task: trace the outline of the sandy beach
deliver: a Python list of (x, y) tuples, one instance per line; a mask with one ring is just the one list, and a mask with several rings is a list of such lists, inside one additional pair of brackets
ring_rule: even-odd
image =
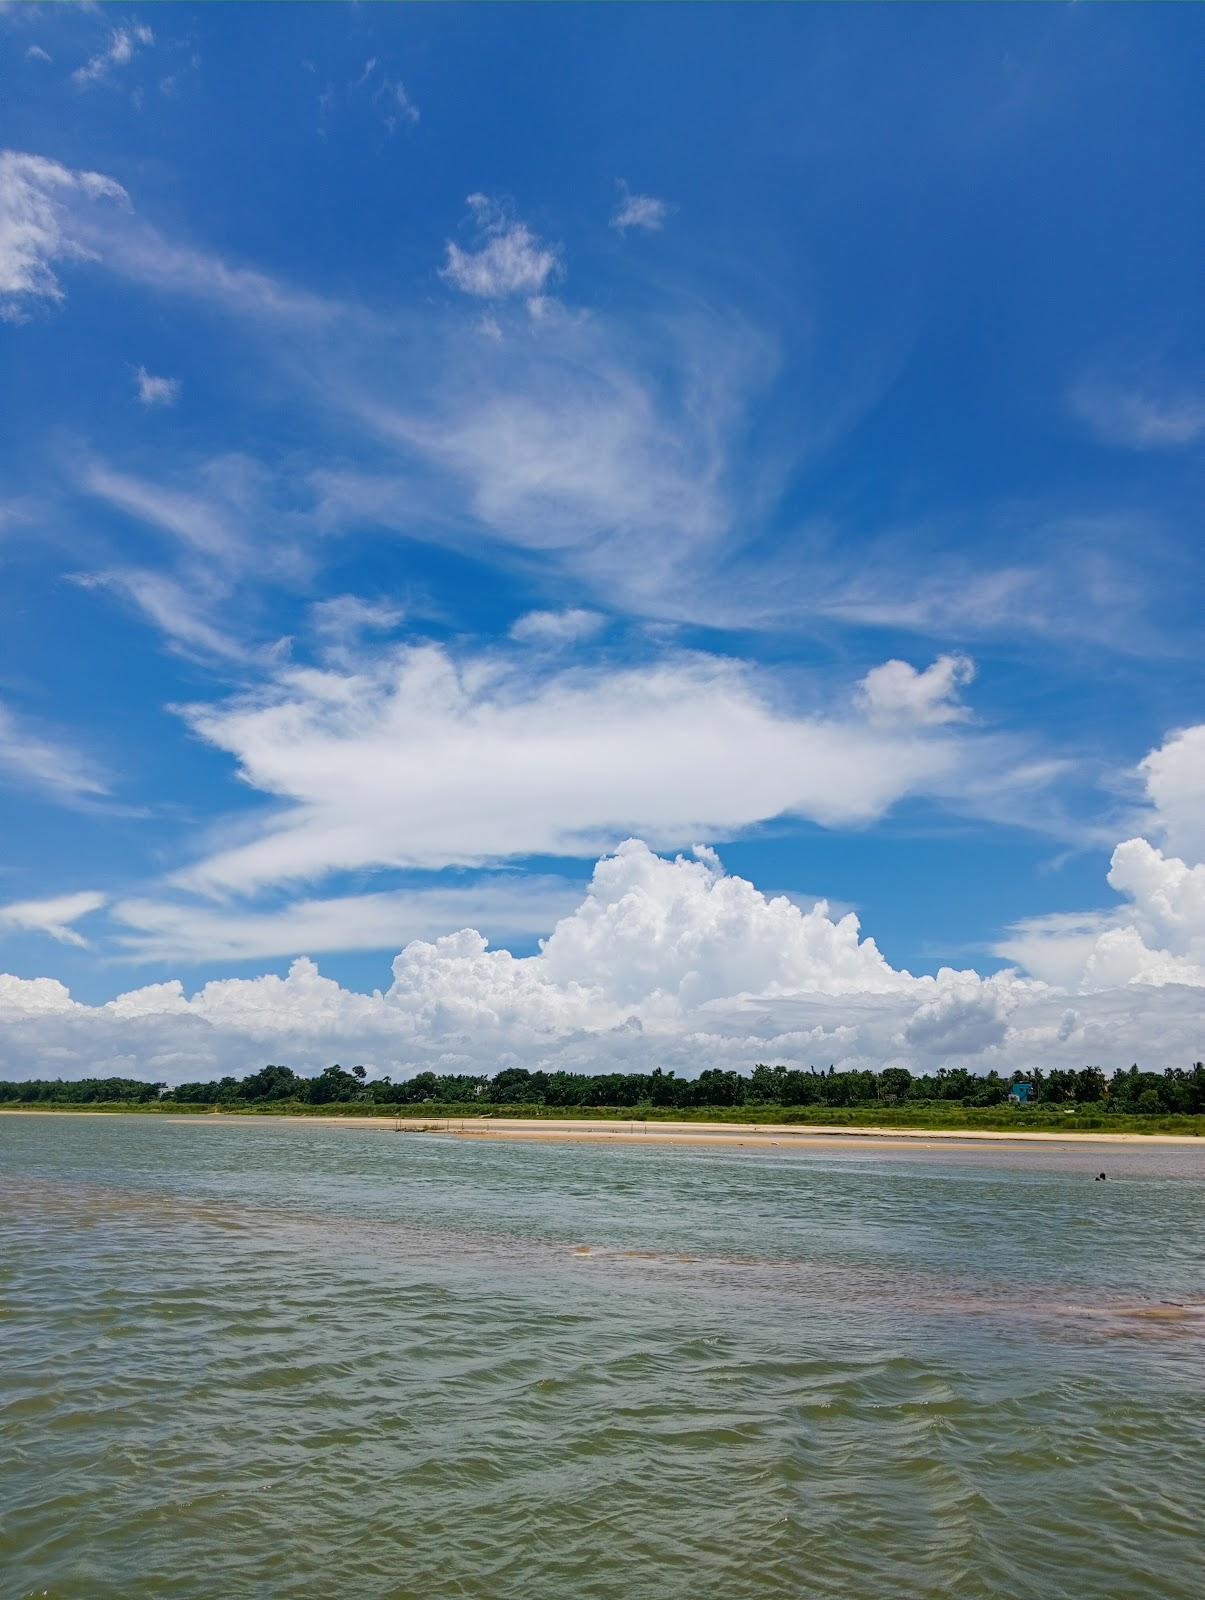
[[(774, 1148), (829, 1144), (877, 1146), (941, 1144), (1172, 1145), (1202, 1146), (1203, 1141), (1194, 1135), (1085, 1132), (934, 1130), (806, 1124), (789, 1125), (614, 1119), (543, 1119), (358, 1116), (281, 1116), (209, 1113), (184, 1116), (164, 1115), (170, 1122), (222, 1127), (303, 1126), (335, 1127), (462, 1138), (561, 1142)], [(0, 1116), (113, 1116), (111, 1112), (81, 1110), (44, 1112), (31, 1108), (4, 1108)]]
[[(402, 1117), (362, 1119), (377, 1127), (458, 1137), (524, 1140), (555, 1140), (589, 1143), (716, 1145), (743, 1147), (778, 1147), (832, 1143), (873, 1145), (947, 1143), (1164, 1144), (1200, 1145), (1200, 1139), (1190, 1135), (1154, 1135), (1094, 1132), (1060, 1134), (1041, 1131), (916, 1130), (881, 1127), (680, 1122), (670, 1121), (567, 1119), (547, 1120)], [(348, 1124), (357, 1119), (312, 1119), (331, 1124)]]

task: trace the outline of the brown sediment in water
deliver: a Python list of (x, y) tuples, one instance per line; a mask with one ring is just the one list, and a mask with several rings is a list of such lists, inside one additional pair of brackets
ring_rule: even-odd
[(508, 1250), (538, 1265), (568, 1258), (588, 1271), (642, 1270), (697, 1273), (718, 1284), (749, 1273), (750, 1293), (766, 1292), (772, 1280), (774, 1293), (856, 1305), (891, 1304), (899, 1314), (922, 1317), (987, 1318), (997, 1322), (1036, 1325), (1055, 1337), (1199, 1340), (1205, 1333), (1205, 1300), (1174, 1301), (1139, 1298), (1087, 1302), (1060, 1298), (1048, 1292), (1021, 1294), (1005, 1283), (970, 1292), (923, 1271), (869, 1275), (852, 1262), (832, 1263), (803, 1255), (755, 1256), (687, 1252), (616, 1243), (500, 1239), (406, 1221), (360, 1219), (341, 1213), (305, 1213), (283, 1205), (271, 1207), (80, 1181), (55, 1182), (25, 1177), (17, 1193), (0, 1182), (0, 1200), (14, 1211), (25, 1206), (43, 1227), (59, 1218), (103, 1230), (114, 1223), (137, 1222), (178, 1232), (181, 1223), (196, 1223), (223, 1232), (290, 1238), (309, 1253), (335, 1227), (345, 1247), (357, 1241), (377, 1262), (385, 1258), (493, 1258)]

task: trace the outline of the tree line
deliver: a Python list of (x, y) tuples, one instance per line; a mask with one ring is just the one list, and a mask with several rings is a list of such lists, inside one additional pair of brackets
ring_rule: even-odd
[(690, 1079), (657, 1068), (648, 1073), (585, 1074), (506, 1068), (492, 1075), (418, 1073), (395, 1084), (387, 1077), (370, 1079), (363, 1065), (348, 1069), (336, 1064), (313, 1076), (299, 1075), (287, 1066), (271, 1064), (240, 1079), (230, 1076), (172, 1087), (121, 1077), (0, 1082), (0, 1104), (169, 1104), (217, 1106), (374, 1104), (390, 1108), (426, 1104), (487, 1110), (498, 1107), (724, 1109), (747, 1106), (840, 1107), (945, 1103), (984, 1108), (1004, 1104), (1014, 1083), (1029, 1083), (1031, 1100), (1046, 1106), (1089, 1106), (1132, 1115), (1205, 1114), (1205, 1063), (1145, 1072), (1136, 1065), (1106, 1075), (1098, 1067), (1019, 1071), (1006, 1078), (993, 1071), (979, 1076), (960, 1066), (917, 1075), (902, 1067), (849, 1071), (797, 1069), (759, 1064), (749, 1073), (711, 1068)]

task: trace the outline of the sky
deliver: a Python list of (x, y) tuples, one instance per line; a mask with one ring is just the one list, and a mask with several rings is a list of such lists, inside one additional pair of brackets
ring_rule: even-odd
[(284, 1060), (301, 1071), (355, 1059), (377, 1072), (801, 1065), (1181, 1065), (1201, 1056), (1205, 991), (1205, 701), (1200, 648), (1205, 411), (1200, 8), (1171, 6), (0, 6), (0, 1072), (7, 1076), (123, 1073), (170, 1083)]

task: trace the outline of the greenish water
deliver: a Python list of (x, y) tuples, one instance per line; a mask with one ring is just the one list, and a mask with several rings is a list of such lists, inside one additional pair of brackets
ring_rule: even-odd
[(986, 1600), (1197, 1600), (1201, 1592), (1200, 1499), (1205, 1473), (1205, 1297), (1205, 1149), (841, 1148), (780, 1152), (464, 1142), (345, 1126), (61, 1117), (0, 1118), (0, 1595), (70, 1600), (269, 1597), (443, 1600), (759, 1600), (766, 1596)]

